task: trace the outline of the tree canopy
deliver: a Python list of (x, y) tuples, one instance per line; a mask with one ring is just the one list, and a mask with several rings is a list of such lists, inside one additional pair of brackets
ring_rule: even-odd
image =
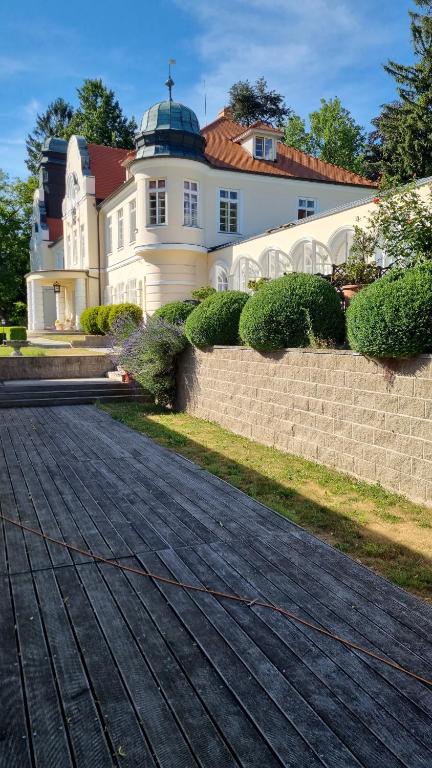
[(71, 121), (74, 114), (74, 107), (62, 98), (58, 98), (49, 104), (45, 112), (37, 115), (35, 128), (32, 133), (28, 135), (26, 141), (27, 155), (26, 164), (31, 174), (36, 175), (38, 170), (42, 146), (46, 138), (51, 137), (65, 138)]
[(432, 174), (432, 0), (414, 0), (418, 10), (409, 12), (414, 63), (410, 65), (401, 64), (391, 60), (384, 66), (385, 71), (394, 79), (397, 93), (397, 97), (393, 102), (383, 105), (380, 115), (373, 120), (374, 130), (369, 138), (368, 159), (374, 172), (380, 171), (389, 182), (404, 182)]
[(253, 85), (247, 80), (235, 82), (229, 90), (229, 105), (232, 111), (233, 119), (243, 125), (248, 126), (257, 121), (262, 121), (273, 126), (281, 126), (292, 112), (286, 105), (283, 96), (274, 90), (269, 89), (266, 80), (262, 76)]
[(130, 148), (134, 147), (134, 138), (137, 128), (134, 118), (129, 119), (125, 116), (113, 91), (107, 88), (100, 79), (85, 79), (82, 87), (77, 89), (78, 99), (78, 104), (76, 108), (60, 97), (50, 104), (45, 112), (37, 116), (35, 128), (32, 133), (28, 135), (26, 144), (28, 154), (26, 163), (29, 170), (33, 175), (37, 173), (42, 145), (47, 137), (54, 136), (61, 138), (68, 139), (74, 134), (82, 135), (89, 142), (115, 147)]
[(329, 100), (321, 99), (321, 107), (309, 114), (310, 130), (307, 130), (305, 121), (299, 116), (295, 114), (289, 117), (285, 129), (285, 143), (321, 159), (361, 174), (364, 170), (364, 162), (365, 134), (363, 129), (354, 119), (348, 110), (342, 104), (338, 97)]
[(66, 139), (75, 134), (82, 135), (87, 141), (108, 146), (126, 148), (133, 148), (135, 134), (137, 130), (137, 125), (134, 118), (129, 119), (125, 117), (113, 90), (106, 88), (101, 80), (85, 79), (81, 88), (77, 89), (79, 100), (79, 105), (72, 118), (66, 130)]
[(18, 301), (25, 301), (26, 296), (24, 275), (29, 270), (29, 240), (31, 232), (31, 217), (34, 191), (37, 185), (36, 180), (32, 176), (26, 181), (17, 180), (13, 181), (0, 169), (0, 314), (8, 319), (14, 309), (13, 304)]

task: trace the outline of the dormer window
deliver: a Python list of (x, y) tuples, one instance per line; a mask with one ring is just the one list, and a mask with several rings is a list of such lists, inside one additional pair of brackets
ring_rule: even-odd
[(254, 154), (257, 159), (274, 160), (274, 139), (262, 136), (255, 136), (255, 150)]

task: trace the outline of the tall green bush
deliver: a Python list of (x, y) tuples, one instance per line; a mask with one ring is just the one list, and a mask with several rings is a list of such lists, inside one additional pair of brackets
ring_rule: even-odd
[(98, 322), (98, 315), (100, 307), (98, 306), (86, 308), (81, 314), (80, 319), (80, 325), (85, 334), (94, 335), (100, 335), (101, 333)]
[(407, 269), (394, 269), (382, 278), (365, 288), (352, 299), (347, 311), (347, 330), (348, 340), (352, 349), (368, 356), (380, 358), (396, 358), (411, 357), (424, 352), (432, 351), (432, 264), (425, 264)]
[(98, 307), (97, 323), (101, 334), (106, 334), (110, 331), (110, 327), (109, 318), (112, 307), (112, 305), (108, 304), (106, 305), (102, 305)]
[(5, 333), (7, 340), (27, 340), (27, 332), (25, 326), (6, 326), (4, 327), (0, 327), (0, 333)]
[(109, 325), (112, 330), (114, 323), (125, 317), (136, 326), (142, 321), (143, 315), (142, 310), (138, 305), (131, 303), (112, 304), (109, 314)]
[(242, 310), (249, 298), (248, 294), (238, 291), (225, 291), (210, 296), (194, 309), (187, 319), (185, 325), (185, 335), (193, 345), (202, 348), (215, 345), (234, 345), (239, 343), (239, 321)]
[(285, 275), (262, 286), (247, 302), (240, 317), (240, 337), (245, 343), (258, 350), (265, 351), (292, 347), (309, 346), (312, 340), (319, 342), (339, 342), (343, 340), (344, 330), (344, 318), (340, 300), (335, 288), (327, 281), (317, 276), (300, 273)]
[(164, 319), (165, 321), (174, 325), (182, 325), (194, 309), (196, 304), (184, 301), (174, 301), (164, 305), (155, 311), (153, 316)]

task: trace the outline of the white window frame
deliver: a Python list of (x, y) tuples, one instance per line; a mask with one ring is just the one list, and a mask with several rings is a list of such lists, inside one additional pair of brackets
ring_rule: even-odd
[[(218, 193), (218, 232), (224, 234), (240, 234), (240, 191), (227, 188), (219, 188)], [(227, 214), (227, 228), (222, 230), (222, 221), (221, 210), (222, 203), (228, 203)], [(236, 230), (230, 229), (231, 208), (235, 205), (236, 215)]]
[(197, 181), (185, 179), (183, 185), (183, 225), (187, 227), (191, 227), (195, 228), (199, 227), (199, 185)]
[[(165, 178), (157, 178), (148, 180), (147, 209), (147, 219), (149, 227), (158, 226), (166, 226), (168, 221), (167, 200), (167, 182)], [(154, 211), (152, 213), (152, 205), (153, 197), (155, 202)], [(152, 216), (154, 219), (152, 222)]]
[(137, 219), (136, 216), (137, 212), (136, 205), (136, 199), (134, 199), (129, 202), (128, 210), (129, 212), (129, 242), (132, 243), (136, 241), (136, 228), (137, 230), (136, 223)]
[(111, 215), (106, 217), (106, 231), (105, 233), (106, 237), (106, 255), (107, 255), (112, 253), (112, 216)]
[[(297, 219), (300, 220), (307, 218), (310, 216), (315, 215), (318, 211), (318, 206), (316, 198), (299, 197), (297, 204)], [(305, 215), (300, 215), (301, 211)]]
[(65, 266), (66, 266), (70, 265), (72, 260), (71, 247), (71, 236), (69, 232), (67, 235), (66, 241), (65, 256)]
[(123, 249), (124, 245), (124, 213), (123, 208), (118, 209), (117, 214), (117, 250)]
[[(254, 154), (255, 158), (265, 160), (273, 161), (275, 156), (274, 147), (274, 140), (272, 137), (264, 136), (255, 136), (254, 143)], [(258, 149), (258, 142), (260, 142), (260, 149)]]

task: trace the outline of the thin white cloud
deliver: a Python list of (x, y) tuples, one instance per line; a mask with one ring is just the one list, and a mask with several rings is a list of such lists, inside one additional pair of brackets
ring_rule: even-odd
[(326, 97), (338, 95), (338, 85), (343, 84), (345, 92), (350, 91), (349, 107), (356, 108), (355, 89), (359, 66), (363, 66), (373, 52), (375, 57), (395, 32), (390, 23), (384, 30), (380, 24), (371, 24), (371, 0), (364, 0), (360, 3), (349, 0), (307, 0), (303, 3), (295, 0), (180, 0), (173, 0), (199, 22), (200, 33), (191, 41), (202, 63), (202, 75), (188, 97), (203, 120), (203, 79), (206, 83), (207, 101), (207, 119), (212, 120), (227, 100), (227, 93), (231, 84), (240, 79), (254, 80), (263, 75), (270, 86), (284, 94), (288, 105), (305, 115), (318, 105), (320, 96)]

